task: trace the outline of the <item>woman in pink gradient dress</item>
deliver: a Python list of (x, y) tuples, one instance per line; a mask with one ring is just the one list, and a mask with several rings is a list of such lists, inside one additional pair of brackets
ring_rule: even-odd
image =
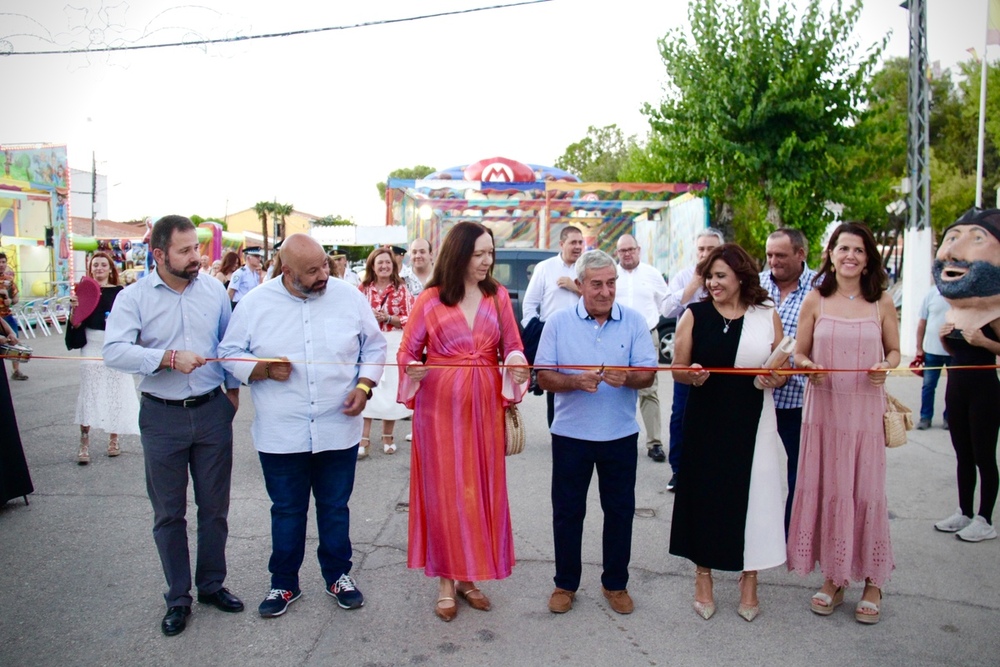
[(819, 563), (825, 582), (811, 600), (811, 610), (820, 615), (829, 615), (844, 599), (844, 589), (851, 580), (865, 580), (865, 588), (854, 615), (859, 623), (872, 624), (880, 620), (881, 589), (894, 568), (886, 493), (886, 461), (883, 416), (885, 408), (884, 384), (889, 370), (899, 365), (899, 328), (893, 300), (884, 290), (887, 277), (872, 233), (860, 223), (843, 223), (834, 231), (814, 289), (804, 300), (799, 320), (795, 364), (802, 369), (869, 369), (865, 372), (810, 373), (803, 409), (800, 457), (787, 546), (789, 570), (806, 576)]
[[(461, 222), (451, 229), (443, 242), (431, 280), (414, 305), (397, 356), (402, 372), (398, 399), (414, 410), (410, 487), (408, 567), (423, 568), (427, 576), (439, 576), (439, 589), (434, 611), (439, 618), (448, 622), (457, 614), (456, 594), (478, 610), (490, 610), (490, 601), (473, 582), (509, 577), (515, 561), (506, 483), (504, 425), (504, 406), (521, 400), (529, 373), (507, 291), (492, 278), (493, 234), (479, 223)], [(519, 365), (502, 371), (497, 367), (498, 350), (506, 363)], [(426, 366), (420, 361), (426, 348)]]

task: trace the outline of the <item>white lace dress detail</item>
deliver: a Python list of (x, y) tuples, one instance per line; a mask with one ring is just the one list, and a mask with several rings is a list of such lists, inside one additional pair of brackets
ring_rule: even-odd
[[(82, 360), (80, 364), (80, 386), (76, 409), (76, 424), (100, 429), (108, 433), (125, 434), (139, 434), (138, 421), (139, 406), (136, 388), (132, 376), (108, 368), (100, 361)], [(101, 357), (105, 331), (86, 328), (87, 344), (81, 351), (82, 357)]]

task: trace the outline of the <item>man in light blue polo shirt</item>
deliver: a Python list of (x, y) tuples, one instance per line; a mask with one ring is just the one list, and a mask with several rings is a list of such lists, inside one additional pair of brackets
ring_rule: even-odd
[[(588, 488), (596, 466), (604, 518), (602, 592), (615, 612), (628, 615), (634, 607), (627, 590), (635, 496), (638, 426), (635, 416), (638, 390), (652, 386), (655, 370), (628, 370), (632, 367), (653, 368), (658, 363), (645, 318), (638, 312), (615, 303), (617, 269), (611, 257), (600, 250), (584, 253), (576, 263), (576, 285), (582, 295), (576, 306), (555, 312), (544, 325), (535, 362), (540, 387), (555, 394), (554, 417), (551, 427), (553, 460), (552, 498), (556, 577), (548, 608), (555, 614), (570, 611), (582, 573), (581, 547)], [(568, 367), (544, 371), (545, 366)]]

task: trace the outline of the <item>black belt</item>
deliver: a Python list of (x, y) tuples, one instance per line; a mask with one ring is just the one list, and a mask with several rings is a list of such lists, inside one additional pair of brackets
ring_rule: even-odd
[(171, 400), (158, 397), (145, 392), (141, 394), (143, 397), (168, 406), (188, 408), (192, 408), (197, 407), (207, 402), (222, 393), (222, 389), (218, 387), (206, 394), (179, 400)]

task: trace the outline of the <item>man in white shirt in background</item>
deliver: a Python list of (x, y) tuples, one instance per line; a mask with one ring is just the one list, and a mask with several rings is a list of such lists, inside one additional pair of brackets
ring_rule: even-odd
[[(542, 261), (536, 265), (524, 294), (522, 305), (524, 335), (522, 339), (528, 361), (532, 364), (544, 322), (554, 313), (564, 308), (574, 306), (579, 302), (580, 293), (576, 283), (577, 274), (575, 264), (584, 250), (583, 233), (577, 228), (567, 224), (560, 233), (560, 254)], [(554, 416), (554, 394), (546, 391), (548, 425), (551, 426)]]
[[(669, 281), (669, 292), (664, 304), (662, 312), (666, 318), (679, 318), (688, 304), (706, 297), (703, 277), (696, 274), (696, 267), (702, 261), (717, 247), (725, 243), (724, 236), (719, 230), (710, 227), (701, 231), (696, 238), (696, 263), (680, 271)], [(689, 392), (690, 386), (675, 382), (669, 427), (670, 438), (668, 459), (672, 469), (672, 476), (666, 487), (668, 491), (673, 491), (676, 485), (682, 442), (682, 431), (683, 417)]]
[[(272, 551), (269, 561), (271, 589), (257, 609), (263, 618), (280, 617), (300, 595), (299, 572), (305, 553), (310, 492), (315, 499), (319, 546), (317, 553), (326, 590), (343, 609), (358, 609), (365, 601), (349, 573), (352, 567), (348, 503), (353, 489), (358, 447), (362, 429), (362, 412), (386, 361), (386, 343), (367, 301), (360, 291), (342, 280), (330, 280), (327, 254), (317, 242), (303, 234), (293, 234), (283, 243), (281, 276), (248, 293), (234, 314), (218, 352), (224, 367), (240, 380), (250, 384), (256, 414), (251, 428), (271, 506)], [(257, 357), (260, 361), (237, 360)]]
[(426, 239), (418, 238), (411, 243), (409, 248), (410, 262), (409, 266), (404, 266), (400, 272), (400, 276), (406, 283), (407, 289), (416, 299), (432, 276), (433, 263), (430, 244)]
[[(617, 240), (617, 252), (618, 256), (616, 302), (638, 311), (646, 321), (655, 350), (659, 350), (659, 338), (657, 328), (662, 307), (668, 292), (667, 285), (662, 275), (653, 267), (640, 261), (640, 247), (633, 235), (625, 234)], [(666, 455), (662, 448), (660, 408), (657, 377), (654, 373), (652, 386), (638, 390), (640, 411), (646, 432), (647, 456), (658, 462), (666, 462)]]

